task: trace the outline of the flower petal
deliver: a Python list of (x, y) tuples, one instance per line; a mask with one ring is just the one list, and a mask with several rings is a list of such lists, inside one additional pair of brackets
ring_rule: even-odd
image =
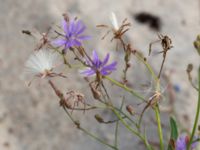
[(102, 63), (98, 56), (97, 52), (94, 50), (93, 53), (93, 62), (92, 62), (94, 67), (96, 68), (100, 68), (100, 67)]
[(73, 21), (70, 21), (69, 31), (69, 35), (70, 33), (71, 35), (75, 33), (75, 20), (71, 20)]
[(86, 28), (86, 27), (83, 23), (79, 30), (77, 30), (76, 34), (78, 35), (82, 33), (82, 31), (83, 33)]
[(58, 47), (65, 45), (67, 41), (64, 39), (57, 39), (51, 42), (51, 44), (55, 46), (60, 46)]
[(81, 46), (81, 42), (79, 42), (79, 41), (75, 39), (74, 41), (74, 45), (77, 46)]
[(92, 37), (90, 36), (85, 36), (84, 35), (76, 37), (81, 40), (88, 40)]
[(96, 74), (96, 73), (93, 69), (89, 68), (87, 69), (80, 72), (80, 73), (85, 75), (86, 76), (90, 76)]
[(106, 65), (109, 59), (110, 55), (109, 52), (104, 59), (102, 63), (102, 66)]
[(65, 33), (68, 33), (68, 23), (63, 19), (61, 23), (63, 29)]
[(81, 26), (83, 26), (83, 22), (80, 20), (79, 19), (76, 23), (76, 31), (80, 30)]
[(93, 51), (93, 60), (94, 62), (98, 62), (99, 60), (99, 58), (97, 53), (94, 49)]
[(115, 70), (116, 70), (116, 68), (117, 62), (114, 62), (110, 64), (106, 66), (104, 66), (101, 70), (101, 72), (111, 72)]

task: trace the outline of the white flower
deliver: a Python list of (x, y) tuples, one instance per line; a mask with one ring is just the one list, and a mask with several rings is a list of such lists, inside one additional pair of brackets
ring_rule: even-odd
[(26, 72), (32, 74), (34, 76), (45, 77), (51, 74), (53, 70), (56, 66), (56, 65), (58, 58), (58, 54), (56, 52), (52, 52), (51, 50), (42, 49), (38, 51), (35, 51), (29, 58), (25, 64), (26, 70)]
[(118, 23), (117, 18), (114, 12), (111, 12), (110, 16), (110, 20), (113, 27), (116, 31), (120, 28), (119, 27)]

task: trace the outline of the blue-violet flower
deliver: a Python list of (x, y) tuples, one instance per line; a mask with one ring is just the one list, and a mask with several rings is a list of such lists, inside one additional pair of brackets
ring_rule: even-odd
[[(189, 142), (189, 136), (185, 135), (181, 135), (181, 137), (180, 135), (176, 142), (176, 150), (187, 150), (187, 146)], [(193, 142), (191, 146), (191, 150), (192, 150), (197, 146), (197, 142)]]
[(87, 40), (91, 37), (89, 36), (83, 35), (84, 30), (85, 32), (86, 27), (82, 21), (80, 20), (74, 20), (76, 19), (71, 20), (68, 22), (63, 19), (61, 24), (63, 29), (64, 33), (62, 37), (62, 38), (57, 39), (51, 42), (55, 46), (61, 47), (59, 46), (64, 46), (64, 51), (65, 51), (69, 48), (75, 46), (80, 46), (83, 44), (81, 43), (83, 40)]
[(93, 58), (92, 56), (91, 60), (87, 60), (87, 64), (89, 67), (85, 70), (81, 71), (81, 74), (84, 74), (86, 76), (91, 76), (96, 74), (99, 73), (104, 76), (109, 75), (112, 71), (116, 70), (116, 68), (117, 62), (115, 61), (110, 64), (107, 64), (110, 57), (110, 56), (109, 52), (104, 59), (103, 61), (100, 60), (96, 51), (94, 49), (93, 54)]

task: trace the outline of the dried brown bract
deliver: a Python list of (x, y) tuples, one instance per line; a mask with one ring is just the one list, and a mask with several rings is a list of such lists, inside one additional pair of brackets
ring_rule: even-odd
[(96, 82), (91, 82), (89, 85), (94, 98), (98, 100), (100, 100), (101, 96), (102, 95), (100, 90), (99, 90)]

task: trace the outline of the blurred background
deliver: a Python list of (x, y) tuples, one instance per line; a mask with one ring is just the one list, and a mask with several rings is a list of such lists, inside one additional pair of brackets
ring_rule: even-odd
[[(194, 65), (193, 77), (195, 84), (197, 81), (197, 69), (200, 62), (199, 57), (193, 46), (193, 42), (196, 38), (196, 35), (200, 33), (200, 0), (153, 0), (149, 1), (145, 0), (103, 0), (99, 1), (95, 0), (15, 0), (0, 0), (0, 100), (0, 150), (84, 150), (88, 149), (93, 150), (98, 150), (109, 149), (104, 146), (92, 140), (81, 132), (77, 130), (73, 124), (67, 118), (62, 109), (60, 109), (57, 99), (49, 85), (45, 83), (31, 85), (31, 87), (27, 87), (26, 82), (23, 77), (24, 63), (34, 49), (34, 39), (22, 34), (21, 30), (37, 30), (41, 32), (46, 32), (53, 22), (59, 23), (62, 18), (62, 14), (67, 12), (72, 16), (77, 16), (83, 20), (87, 26), (88, 33), (93, 36), (92, 42), (86, 42), (88, 49), (97, 49), (100, 51), (103, 49), (111, 49), (115, 47), (113, 44), (102, 42), (101, 38), (105, 32), (96, 28), (96, 24), (109, 24), (109, 14), (113, 10), (116, 14), (120, 23), (125, 17), (131, 22), (132, 26), (126, 37), (133, 45), (135, 49), (139, 49), (147, 56), (149, 43), (158, 39), (157, 32), (170, 36), (174, 47), (168, 54), (164, 70), (170, 77), (170, 81), (176, 93), (174, 107), (180, 123), (185, 128), (190, 129), (194, 118), (197, 98), (197, 92), (192, 88), (187, 79), (186, 69), (188, 62)], [(97, 133), (107, 141), (113, 141), (113, 133), (109, 132), (109, 126), (101, 125), (96, 126), (95, 119), (87, 118), (87, 114), (80, 113), (79, 118), (84, 117), (85, 126)], [(121, 132), (123, 140), (120, 143), (120, 149), (127, 150), (135, 149), (138, 144), (137, 139), (133, 138), (123, 127)], [(58, 79), (57, 84), (65, 89), (78, 89), (83, 90), (84, 84), (80, 83), (78, 75), (67, 75), (71, 78), (65, 82)], [(149, 58), (150, 62), (156, 68), (163, 55), (158, 55), (153, 58)], [(145, 13), (153, 16), (154, 22), (143, 21), (140, 15)], [(142, 74), (136, 70), (141, 67), (134, 66), (135, 77), (129, 76), (135, 80)], [(151, 132), (155, 137), (155, 132)], [(145, 148), (140, 147), (141, 150)]]

